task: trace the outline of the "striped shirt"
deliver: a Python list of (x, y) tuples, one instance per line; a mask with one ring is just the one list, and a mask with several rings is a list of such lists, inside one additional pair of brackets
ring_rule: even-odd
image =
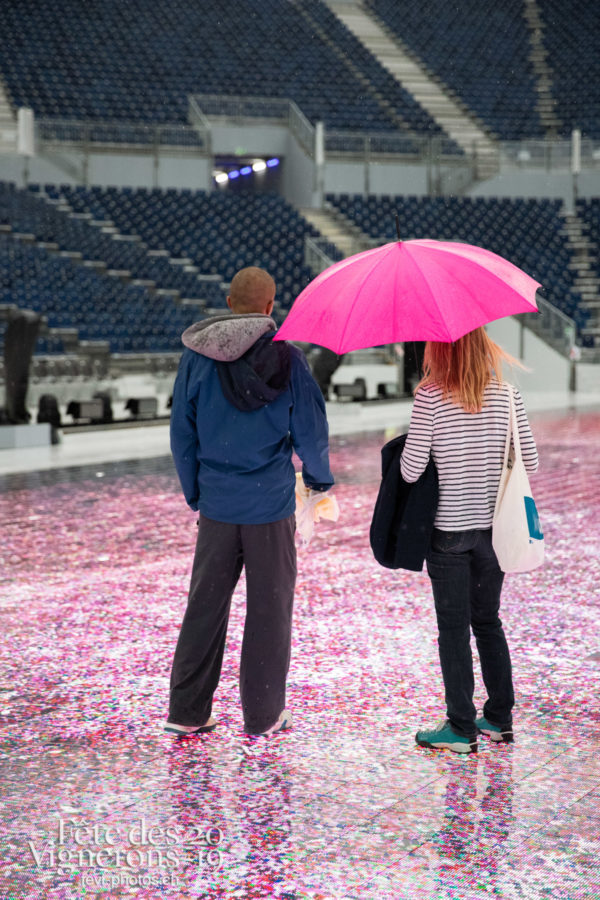
[[(492, 381), (485, 389), (482, 410), (477, 413), (468, 413), (460, 406), (442, 398), (442, 390), (436, 385), (426, 385), (416, 392), (408, 435), (401, 458), (401, 474), (405, 481), (414, 483), (425, 469), (431, 453), (438, 472), (439, 482), (439, 503), (434, 525), (441, 530), (458, 531), (491, 528), (502, 468), (509, 417), (509, 401), (507, 385)], [(536, 471), (538, 464), (537, 450), (520, 394), (515, 388), (515, 404), (523, 462), (528, 473)]]

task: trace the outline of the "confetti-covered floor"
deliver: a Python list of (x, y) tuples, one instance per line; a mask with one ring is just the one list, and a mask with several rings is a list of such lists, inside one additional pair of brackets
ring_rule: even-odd
[(547, 537), (547, 563), (543, 571), (506, 578), (503, 618), (511, 647), (516, 680), (515, 745), (491, 746), (482, 738), (479, 753), (468, 758), (416, 748), (413, 733), (444, 715), (432, 603), (426, 573), (390, 572), (377, 566), (368, 548), (368, 528), (378, 480), (382, 432), (332, 440), (332, 459), (342, 517), (338, 525), (319, 525), (309, 550), (300, 550), (293, 653), (288, 699), (296, 720), (292, 731), (265, 740), (243, 737), (236, 673), (243, 617), (243, 581), (235, 595), (222, 680), (214, 706), (220, 727), (211, 735), (180, 740), (162, 734), (170, 663), (185, 603), (195, 532), (168, 459), (0, 478), (1, 563), (0, 574), (0, 664), (2, 855), (0, 898), (162, 897), (477, 900), (482, 897), (579, 899), (600, 897), (600, 597), (600, 413), (574, 412), (532, 418), (543, 464), (532, 482)]

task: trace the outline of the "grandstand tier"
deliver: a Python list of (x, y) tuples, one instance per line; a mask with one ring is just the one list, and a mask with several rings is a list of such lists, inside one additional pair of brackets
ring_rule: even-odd
[(446, 197), (438, 198), (401, 196), (381, 197), (343, 194), (326, 196), (328, 202), (375, 242), (396, 239), (395, 217), (397, 213), (403, 239), (427, 238), (442, 240), (457, 240), (484, 247), (506, 258), (524, 270), (542, 284), (545, 297), (555, 306), (574, 320), (579, 328), (586, 327), (590, 314), (582, 305), (582, 298), (576, 289), (572, 254), (565, 236), (561, 202), (557, 200)]
[(568, 4), (558, 0), (536, 0), (540, 13), (543, 31), (542, 40), (550, 62), (552, 75), (551, 91), (556, 107), (556, 112), (565, 135), (577, 127), (588, 137), (600, 139), (600, 14), (595, 0), (572, 0)]
[(155, 123), (187, 123), (189, 94), (200, 93), (278, 97), (293, 99), (313, 123), (321, 119), (330, 128), (382, 131), (404, 130), (422, 133), (442, 133), (433, 120), (324, 4), (265, 0), (255, 4), (225, 5), (217, 0), (192, 5), (181, 0), (134, 0), (116, 5), (112, 0), (95, 0), (92, 6), (73, 0), (57, 0), (53, 5), (7, 0), (0, 5), (0, 33), (2, 37), (0, 72), (14, 106), (29, 106), (40, 116), (68, 119), (109, 120)]
[(366, 0), (368, 6), (394, 35), (401, 41), (502, 140), (544, 137), (546, 132), (540, 115), (539, 96), (546, 88), (545, 79), (549, 79), (549, 90), (555, 104), (553, 124), (559, 134), (567, 136), (574, 127), (579, 127), (588, 137), (600, 137), (600, 74), (599, 70), (600, 18), (595, 0), (580, 0), (567, 4), (557, 0), (536, 0), (533, 23), (527, 20), (527, 0), (506, 0), (502, 3), (485, 0), (464, 0), (459, 4), (449, 4), (443, 0), (429, 0), (426, 6), (414, 0), (401, 4), (393, 0)]
[[(225, 310), (226, 286), (239, 268), (257, 264), (270, 270), (276, 281), (278, 314), (287, 308), (313, 275), (304, 263), (304, 236), (318, 233), (281, 196), (192, 191), (102, 188), (76, 188), (68, 186), (32, 186), (27, 191), (0, 182), (0, 224), (9, 230), (0, 235), (0, 303), (31, 308), (46, 316), (49, 328), (76, 328), (81, 340), (108, 340), (112, 352), (151, 352), (179, 350), (181, 331), (194, 320), (212, 311)], [(41, 337), (38, 352), (60, 352), (63, 346), (52, 337)], [(14, 235), (27, 235), (30, 243), (15, 240)]]
[[(76, 329), (80, 340), (107, 341), (112, 352), (166, 352), (180, 349), (180, 334), (194, 319), (226, 308), (227, 284), (240, 267), (257, 264), (271, 271), (277, 283), (277, 315), (280, 319), (314, 274), (304, 263), (306, 237), (319, 237), (319, 232), (279, 195), (147, 189), (90, 188), (46, 185), (22, 189), (0, 182), (0, 304), (31, 308), (46, 317), (50, 333), (41, 335), (37, 352), (59, 352), (64, 348), (51, 329)], [(375, 243), (396, 239), (395, 217), (398, 213), (402, 237), (459, 240), (485, 247), (513, 261), (542, 283), (546, 299), (576, 321), (577, 328), (584, 329), (590, 317), (576, 288), (572, 253), (565, 234), (560, 201), (469, 198), (381, 197), (343, 194), (327, 196), (327, 203)], [(596, 240), (600, 226), (599, 204), (580, 202), (578, 210)]]

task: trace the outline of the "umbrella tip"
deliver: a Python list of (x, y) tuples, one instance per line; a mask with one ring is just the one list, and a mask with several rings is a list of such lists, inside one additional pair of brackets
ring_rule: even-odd
[(398, 240), (401, 240), (400, 226), (398, 213), (396, 211), (395, 216), (395, 223)]

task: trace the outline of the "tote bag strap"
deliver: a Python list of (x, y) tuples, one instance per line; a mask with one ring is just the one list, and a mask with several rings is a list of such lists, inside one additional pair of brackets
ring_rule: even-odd
[(512, 435), (515, 461), (521, 461), (522, 457), (520, 445), (520, 439), (516, 411), (516, 407), (514, 395), (514, 387), (508, 383), (510, 414), (509, 418), (508, 441), (512, 432)]
[(503, 471), (506, 470), (508, 464), (512, 426), (512, 413), (513, 409), (512, 396), (512, 386), (507, 384), (509, 404), (509, 409), (508, 424), (506, 434), (504, 453)]

